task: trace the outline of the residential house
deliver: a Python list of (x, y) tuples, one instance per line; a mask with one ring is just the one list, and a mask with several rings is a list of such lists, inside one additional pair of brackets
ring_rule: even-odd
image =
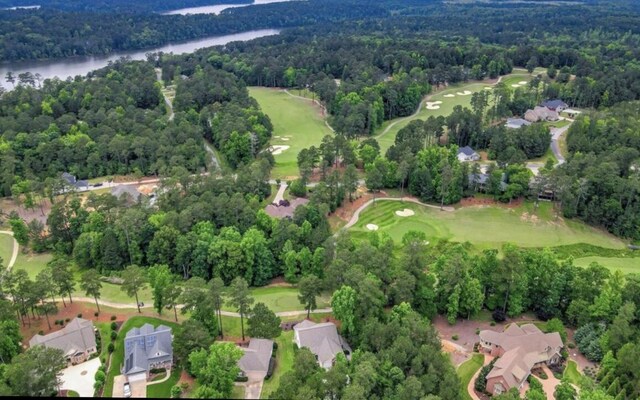
[(503, 393), (514, 387), (520, 389), (533, 369), (545, 365), (553, 365), (561, 362), (561, 351), (564, 345), (558, 332), (544, 333), (533, 324), (527, 324), (520, 326), (514, 323), (509, 326), (503, 333), (489, 330), (480, 331), (480, 348), (495, 357), (499, 357), (487, 377), (487, 383), (486, 390), (494, 396)]
[(465, 147), (460, 148), (458, 152), (457, 157), (461, 162), (468, 161), (476, 161), (480, 160), (480, 155), (476, 152), (470, 147), (469, 146), (465, 146)]
[(248, 348), (241, 348), (244, 352), (243, 357), (239, 360), (238, 364), (241, 370), (241, 376), (246, 376), (252, 381), (263, 381), (269, 372), (269, 369), (272, 358), (273, 346), (274, 341), (266, 339), (261, 339), (251, 338)]
[(119, 200), (123, 201), (127, 205), (131, 205), (136, 204), (141, 202), (143, 198), (148, 197), (142, 193), (133, 185), (119, 185), (111, 188), (111, 194)]
[(67, 172), (64, 172), (61, 176), (62, 179), (66, 181), (68, 185), (72, 186), (77, 189), (88, 189), (90, 183), (86, 180), (77, 180), (75, 176)]
[[(485, 173), (481, 173), (475, 174), (472, 173), (468, 175), (468, 179), (470, 187), (472, 187), (477, 191), (483, 192), (487, 190), (487, 186), (489, 178), (489, 175)], [(501, 177), (500, 186), (500, 190), (504, 192), (507, 187), (506, 179), (506, 175), (504, 172)]]
[(521, 118), (508, 118), (506, 124), (504, 125), (508, 128), (515, 129), (519, 129), (523, 126), (527, 126), (531, 125), (531, 122)]
[(95, 334), (95, 330), (92, 321), (79, 318), (74, 318), (61, 330), (45, 335), (35, 335), (29, 342), (30, 347), (41, 345), (62, 350), (67, 361), (73, 365), (84, 362), (93, 354), (97, 352), (97, 348)]
[(155, 328), (150, 324), (146, 323), (142, 327), (129, 330), (126, 334), (124, 342), (124, 364), (121, 369), (121, 373), (128, 376), (145, 374), (148, 380), (150, 370), (163, 368), (169, 371), (172, 366), (173, 357), (172, 342), (173, 338), (171, 328), (161, 325)]
[(350, 360), (351, 349), (348, 344), (338, 333), (335, 324), (329, 322), (325, 323), (315, 323), (305, 319), (304, 321), (294, 326), (294, 340), (299, 348), (306, 347), (315, 355), (320, 366), (326, 369), (330, 369), (333, 365), (338, 354), (343, 353)]
[(550, 110), (550, 109), (546, 107), (537, 106), (532, 110), (528, 110), (525, 114), (524, 119), (530, 122), (553, 121), (557, 121), (559, 118), (558, 112), (554, 110)]
[(542, 103), (542, 106), (547, 108), (550, 110), (555, 111), (559, 113), (568, 108), (568, 105), (564, 102), (563, 101), (558, 99), (553, 99), (555, 100), (548, 100)]
[(567, 108), (562, 111), (570, 118), (575, 118), (581, 114), (582, 112), (579, 110), (574, 109), (570, 108)]

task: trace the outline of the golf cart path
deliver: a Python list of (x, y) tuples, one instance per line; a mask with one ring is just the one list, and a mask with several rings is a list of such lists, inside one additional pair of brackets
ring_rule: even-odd
[[(136, 303), (123, 303), (107, 301), (99, 299), (97, 304), (118, 309), (133, 309), (137, 308)], [(292, 311), (287, 311), (275, 312), (276, 316), (283, 317), (289, 317), (307, 314), (307, 310), (296, 310)], [(79, 302), (86, 302), (95, 304), (95, 299), (88, 297), (82, 297), (74, 296), (73, 299)], [(222, 310), (220, 315), (231, 317), (235, 317), (240, 318), (240, 313)], [(332, 313), (332, 308), (321, 308), (311, 311), (311, 314), (324, 313)], [(152, 308), (152, 304), (146, 304), (139, 308)], [(179, 304), (176, 306), (180, 308), (184, 305)]]
[(13, 250), (11, 258), (7, 266), (7, 271), (11, 270), (17, 258), (19, 249), (19, 245), (15, 238), (13, 238), (13, 232), (9, 231), (0, 231), (0, 234), (6, 234), (12, 236), (13, 240)]
[(436, 209), (448, 212), (451, 212), (455, 210), (453, 207), (446, 206), (441, 208), (442, 207), (430, 204), (424, 203), (418, 200), (413, 198), (406, 197), (396, 198), (389, 197), (385, 198), (372, 199), (365, 203), (356, 210), (351, 218), (347, 223), (342, 229), (347, 229), (351, 227), (357, 223), (361, 212), (375, 201), (397, 201), (408, 202), (417, 204)]

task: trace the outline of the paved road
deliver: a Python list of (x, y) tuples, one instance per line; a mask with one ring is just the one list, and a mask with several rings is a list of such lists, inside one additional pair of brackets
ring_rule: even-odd
[[(358, 222), (360, 213), (366, 208), (374, 202), (373, 198), (361, 206), (356, 210), (351, 218), (347, 223), (342, 229), (348, 229), (354, 225)], [(384, 198), (378, 198), (374, 201), (396, 201), (409, 202), (419, 204), (427, 207), (434, 208), (440, 210), (440, 207), (433, 205), (424, 203), (412, 198), (407, 197), (399, 198), (391, 198), (388, 197)], [(453, 207), (446, 206), (441, 209), (444, 211), (451, 212), (455, 210)]]
[[(565, 159), (562, 155), (559, 146), (558, 142), (561, 136), (568, 130), (571, 124), (560, 128), (551, 128), (552, 138), (551, 145), (551, 149), (555, 156), (558, 161), (558, 165), (565, 163)], [(572, 122), (574, 121), (570, 120)]]
[[(19, 245), (15, 238), (13, 240), (13, 250), (11, 258), (8, 263), (7, 266), (7, 271), (11, 270), (17, 258), (19, 249)], [(9, 231), (0, 231), (0, 234), (5, 234), (9, 235), (13, 237), (13, 232)]]
[(273, 203), (279, 204), (280, 201), (283, 200), (284, 193), (286, 189), (288, 186), (285, 181), (281, 181), (279, 188), (277, 192), (273, 201)]

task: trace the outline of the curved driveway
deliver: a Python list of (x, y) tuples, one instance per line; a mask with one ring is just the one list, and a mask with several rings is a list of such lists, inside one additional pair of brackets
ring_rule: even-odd
[[(18, 255), (19, 245), (15, 238), (13, 240), (13, 250), (11, 258), (7, 266), (7, 270), (11, 270), (13, 266), (14, 265)], [(10, 231), (0, 231), (0, 234), (5, 234), (9, 235), (13, 237), (13, 233)]]

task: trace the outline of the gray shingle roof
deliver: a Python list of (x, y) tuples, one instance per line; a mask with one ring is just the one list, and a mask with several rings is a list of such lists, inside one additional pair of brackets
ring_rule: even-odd
[(251, 372), (258, 372), (266, 374), (268, 371), (270, 361), (273, 349), (273, 341), (266, 339), (259, 339), (251, 338), (248, 348), (241, 348), (244, 352), (243, 357), (239, 360), (238, 364), (241, 370), (246, 373)]
[(142, 195), (134, 185), (120, 185), (111, 189), (111, 194), (120, 200), (124, 197), (129, 200), (137, 203)]
[(171, 328), (161, 325), (155, 328), (150, 324), (146, 323), (141, 328), (133, 328), (126, 333), (125, 340), (125, 351), (123, 373), (127, 375), (145, 371), (149, 369), (150, 362), (164, 359), (171, 360), (173, 357)]
[(467, 156), (471, 156), (475, 153), (476, 153), (472, 148), (468, 146), (465, 146), (460, 148), (458, 154), (462, 153)]
[(343, 348), (349, 349), (348, 344), (339, 336), (335, 324), (331, 323), (321, 323), (317, 324), (311, 321), (306, 320), (301, 323), (294, 326), (294, 330), (298, 334), (300, 346), (309, 348), (314, 355), (318, 356), (318, 361), (322, 364), (335, 358), (338, 353), (343, 353)]
[(542, 103), (542, 106), (544, 106), (550, 109), (554, 110), (559, 107), (565, 108), (569, 106), (566, 103), (559, 99), (554, 99), (552, 100), (548, 100)]
[(62, 330), (46, 335), (35, 335), (29, 342), (30, 346), (43, 345), (46, 347), (55, 348), (62, 350), (65, 356), (70, 356), (79, 352), (85, 352), (96, 347), (96, 343), (93, 322), (80, 318), (73, 318)]

